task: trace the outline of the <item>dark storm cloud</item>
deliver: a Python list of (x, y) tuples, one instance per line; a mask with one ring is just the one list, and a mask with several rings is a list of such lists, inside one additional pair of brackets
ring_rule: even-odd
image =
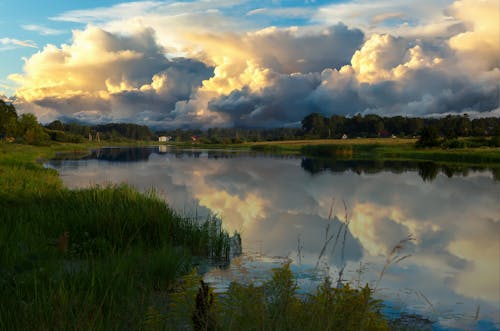
[(364, 40), (364, 33), (358, 29), (351, 29), (340, 22), (339, 24), (326, 28), (319, 33), (299, 34), (294, 29), (280, 30), (272, 30), (266, 33), (260, 33), (252, 35), (248, 41), (253, 52), (259, 58), (261, 63), (266, 67), (271, 68), (277, 72), (289, 74), (298, 72), (302, 73), (319, 72), (326, 68), (340, 68), (345, 65), (350, 63), (353, 54), (362, 44)]

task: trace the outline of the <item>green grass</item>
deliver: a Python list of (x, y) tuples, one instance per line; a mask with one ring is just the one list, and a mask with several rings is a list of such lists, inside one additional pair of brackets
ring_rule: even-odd
[(433, 148), (419, 149), (415, 148), (415, 139), (393, 139), (371, 138), (361, 138), (359, 139), (333, 140), (305, 140), (274, 142), (266, 142), (247, 144), (243, 145), (254, 151), (291, 154), (321, 157), (347, 158), (358, 159), (399, 160), (432, 161), (442, 163), (459, 163), (475, 165), (496, 165), (500, 164), (500, 148), (496, 147), (474, 147), (451, 149)]
[[(290, 269), (289, 263), (273, 270), (272, 278), (262, 285), (231, 283), (227, 291), (222, 293), (215, 293), (194, 274), (182, 278), (182, 285), (163, 310), (149, 307), (145, 325), (155, 330), (162, 330), (164, 325), (177, 325), (176, 329), (213, 330), (312, 330), (389, 330), (388, 322), (381, 313), (382, 303), (373, 298), (373, 292), (368, 286), (356, 290), (348, 285), (338, 288), (333, 286), (329, 278), (324, 279), (323, 283), (313, 293), (299, 294), (297, 283)], [(183, 313), (188, 310), (190, 314)]]
[[(154, 193), (142, 194), (125, 185), (72, 190), (65, 189), (55, 171), (44, 168), (33, 160), (52, 156), (56, 149), (49, 147), (37, 147), (0, 143), (0, 294), (0, 330), (138, 329), (142, 326), (147, 307), (154, 304), (155, 292), (170, 290), (176, 279), (189, 272), (195, 263), (200, 263), (208, 259), (227, 261), (229, 254), (229, 235), (221, 229), (221, 221), (213, 217), (202, 223), (178, 216)], [(72, 148), (65, 144), (62, 149)]]

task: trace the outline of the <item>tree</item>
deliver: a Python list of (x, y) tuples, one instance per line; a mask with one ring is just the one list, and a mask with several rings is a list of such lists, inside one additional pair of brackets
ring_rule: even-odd
[(18, 117), (14, 106), (6, 103), (2, 100), (0, 100), (0, 135), (5, 137), (10, 136), (16, 136), (18, 129), (18, 122), (17, 124)]
[(20, 116), (19, 121), (20, 134), (22, 137), (25, 143), (30, 144), (34, 144), (36, 145), (44, 143), (50, 139), (49, 135), (44, 131), (43, 127), (39, 124), (35, 115), (30, 113), (28, 114), (24, 114)]
[(325, 124), (325, 117), (317, 113), (312, 113), (304, 118), (301, 123), (302, 125), (302, 129), (303, 129), (305, 133), (319, 136), (323, 133), (328, 131), (328, 129)]
[(434, 127), (430, 126), (429, 127), (425, 127), (422, 129), (420, 137), (416, 143), (416, 147), (422, 148), (423, 147), (433, 147), (438, 146), (440, 145), (439, 136), (436, 129)]
[(57, 120), (56, 120), (45, 126), (48, 128), (48, 129), (61, 131), (65, 131), (65, 126), (61, 121)]

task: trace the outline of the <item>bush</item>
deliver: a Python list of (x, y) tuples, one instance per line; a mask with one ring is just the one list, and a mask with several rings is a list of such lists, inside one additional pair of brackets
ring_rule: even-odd
[(491, 137), (490, 142), (489, 142), (491, 147), (500, 147), (500, 135), (496, 135), (496, 136)]
[(84, 139), (82, 136), (64, 132), (65, 131), (55, 130), (45, 129), (46, 133), (49, 135), (51, 140), (61, 142), (80, 143), (84, 141)]
[[(346, 285), (342, 287), (332, 286), (331, 280), (327, 277), (314, 293), (299, 295), (296, 280), (290, 269), (289, 263), (275, 270), (271, 279), (260, 286), (251, 283), (247, 285), (233, 282), (225, 293), (215, 293), (202, 282), (189, 276), (183, 278), (181, 291), (174, 293), (169, 309), (164, 316), (154, 316), (156, 321), (166, 320), (168, 325), (176, 329), (191, 324), (195, 330), (332, 330), (388, 330), (387, 321), (380, 312), (382, 305), (380, 301), (373, 299), (373, 291), (367, 286), (357, 289)], [(191, 321), (186, 311), (192, 310)]]
[(465, 147), (468, 147), (466, 142), (455, 138), (456, 139), (448, 139), (443, 142), (442, 147), (446, 149), (467, 148)]

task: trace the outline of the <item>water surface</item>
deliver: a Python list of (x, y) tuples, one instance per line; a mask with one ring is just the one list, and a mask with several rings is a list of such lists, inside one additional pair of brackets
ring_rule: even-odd
[[(162, 146), (151, 148), (115, 148), (98, 150), (83, 160), (52, 160), (47, 165), (57, 169), (67, 187), (76, 188), (97, 184), (126, 182), (141, 190), (154, 189), (180, 213), (202, 217), (214, 212), (222, 217), (227, 230), (241, 232), (244, 255), (232, 261), (229, 269), (209, 271), (206, 278), (220, 288), (233, 278), (242, 281), (266, 280), (270, 269), (289, 259), (303, 289), (315, 287), (315, 277), (328, 271), (334, 279), (359, 284), (369, 283), (390, 306), (388, 313), (416, 312), (436, 322), (434, 328), (447, 328), (493, 330), (500, 327), (500, 183), (496, 172), (488, 169), (438, 166), (432, 163), (321, 160), (303, 157), (289, 157), (225, 151), (175, 150)], [(385, 268), (382, 278), (380, 276), (395, 245), (410, 234), (413, 239), (391, 257), (408, 257)]]

